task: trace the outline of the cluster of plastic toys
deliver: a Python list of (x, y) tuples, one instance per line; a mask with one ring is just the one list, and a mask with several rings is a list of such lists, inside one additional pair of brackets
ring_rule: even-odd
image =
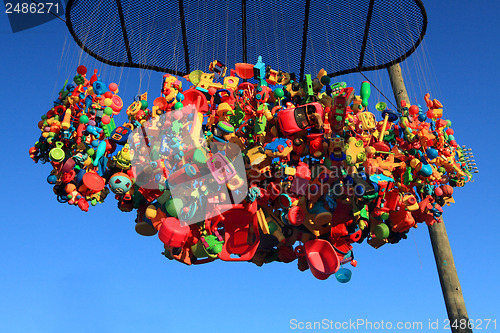
[(135, 230), (145, 236), (158, 235), (164, 246), (164, 255), (189, 265), (205, 263), (218, 259), (229, 261), (250, 261), (260, 266), (273, 261), (288, 263), (298, 259), (298, 268), (303, 271), (309, 268), (316, 278), (325, 279), (334, 274), (339, 282), (349, 282), (352, 271), (341, 266), (350, 262), (354, 267), (353, 244), (366, 241), (375, 248), (404, 239), (411, 228), (422, 222), (430, 225), (440, 221), (443, 206), (452, 202), (453, 187), (459, 187), (471, 180), (472, 165), (468, 162), (470, 154), (456, 143), (450, 121), (443, 119), (442, 103), (425, 95), (425, 110), (419, 105), (403, 105), (392, 111), (382, 101), (369, 109), (370, 83), (363, 82), (358, 96), (345, 82), (333, 84), (323, 69), (314, 77), (308, 74), (301, 82), (293, 74), (271, 69), (259, 59), (257, 64), (239, 63), (226, 76), (227, 68), (217, 60), (210, 64), (208, 73), (198, 70), (185, 77), (192, 86), (184, 90), (180, 78), (164, 74), (161, 95), (149, 105), (146, 94), (138, 96), (126, 110), (128, 122), (117, 127), (113, 118), (124, 108), (116, 84), (105, 85), (96, 74), (87, 80), (87, 68), (79, 65), (73, 84), (65, 84), (52, 108), (44, 115), (38, 125), (43, 134), (29, 152), (34, 161), (50, 162), (53, 168), (47, 179), (59, 202), (75, 205), (86, 212), (90, 206), (103, 202), (110, 191), (114, 193), (120, 210), (126, 212), (137, 211)]

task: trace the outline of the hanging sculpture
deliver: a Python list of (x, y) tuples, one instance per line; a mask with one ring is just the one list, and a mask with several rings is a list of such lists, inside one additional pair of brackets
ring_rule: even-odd
[[(325, 279), (334, 274), (339, 282), (349, 282), (351, 271), (341, 266), (347, 263), (356, 266), (352, 245), (365, 241), (376, 249), (387, 243), (394, 244), (407, 237), (407, 233), (419, 223), (438, 224), (444, 207), (453, 202), (453, 190), (470, 181), (475, 168), (470, 159), (471, 153), (457, 144), (450, 121), (443, 118), (443, 105), (426, 93), (423, 105), (400, 105), (393, 111), (383, 102), (370, 102), (371, 87), (369, 82), (363, 82), (358, 93), (345, 82), (333, 83), (324, 69), (299, 81), (292, 73), (272, 69), (259, 58), (256, 64), (239, 63), (229, 69), (220, 61), (211, 62), (208, 72), (197, 70), (186, 75), (189, 87), (182, 86), (183, 79), (169, 74), (164, 75), (160, 95), (151, 101), (146, 92), (125, 109), (115, 83), (106, 85), (96, 73), (89, 78), (85, 66), (79, 66), (72, 84), (65, 84), (54, 104), (37, 125), (43, 133), (29, 152), (35, 162), (50, 163), (52, 170), (47, 179), (59, 202), (72, 204), (85, 211), (105, 200), (112, 191), (121, 211), (134, 213), (136, 231), (143, 236), (158, 235), (164, 246), (164, 256), (190, 265), (206, 263), (219, 259), (226, 261), (250, 261), (260, 266), (275, 261), (288, 263), (297, 260), (301, 272), (309, 268), (316, 278)], [(115, 116), (121, 112), (128, 114), (126, 124), (115, 124)]]

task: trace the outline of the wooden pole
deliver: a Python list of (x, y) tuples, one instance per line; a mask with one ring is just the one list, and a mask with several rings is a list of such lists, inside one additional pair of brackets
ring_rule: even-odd
[[(440, 282), (442, 291), (444, 298), (451, 329), (453, 333), (467, 333), (473, 331), (469, 327), (469, 321), (462, 292), (455, 265), (444, 222), (441, 218), (440, 223), (435, 223), (428, 228)], [(399, 107), (404, 99), (408, 106), (411, 105), (405, 86), (400, 65), (396, 64), (388, 68), (389, 76), (397, 106)]]

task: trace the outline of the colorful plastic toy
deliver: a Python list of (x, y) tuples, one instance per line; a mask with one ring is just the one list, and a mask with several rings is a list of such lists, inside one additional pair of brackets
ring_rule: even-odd
[(370, 101), (371, 89), (368, 81), (361, 83), (359, 94), (344, 82), (332, 84), (322, 69), (316, 77), (306, 73), (304, 81), (297, 81), (295, 74), (272, 69), (260, 56), (255, 64), (238, 63), (233, 70), (216, 60), (209, 65), (208, 72), (197, 70), (185, 77), (192, 86), (183, 88), (180, 78), (165, 74), (158, 96), (149, 104), (147, 92), (133, 99), (126, 109), (127, 120), (118, 127), (114, 119), (124, 108), (116, 83), (105, 85), (95, 70), (89, 79), (85, 66), (79, 66), (71, 85), (66, 82), (51, 108), (44, 113), (38, 125), (41, 132), (38, 141), (28, 151), (34, 162), (49, 163), (52, 167), (46, 181), (52, 186), (58, 202), (77, 206), (84, 211), (106, 199), (109, 192), (114, 192), (120, 211), (134, 212), (135, 230), (143, 236), (158, 236), (163, 245), (165, 257), (190, 265), (208, 263), (215, 260), (252, 262), (259, 266), (275, 261), (289, 263), (296, 260), (300, 271), (309, 269), (316, 278), (324, 280), (333, 274), (341, 284), (350, 281), (353, 273), (342, 265), (349, 263), (355, 268), (353, 245), (365, 241), (375, 248), (405, 239), (409, 230), (421, 223), (431, 225), (439, 222), (445, 206), (453, 202), (453, 188), (464, 186), (477, 171), (470, 150), (458, 145), (450, 121), (443, 118), (443, 105), (428, 94), (424, 96), (426, 110), (419, 105), (401, 105), (395, 110), (389, 110), (386, 103)]
[(310, 103), (302, 106), (279, 111), (277, 119), (278, 124), (281, 131), (285, 136), (289, 136), (301, 131), (309, 129), (315, 126), (318, 126), (316, 122), (316, 118), (315, 114), (317, 114), (321, 120), (324, 120), (324, 111), (322, 106), (318, 103)]

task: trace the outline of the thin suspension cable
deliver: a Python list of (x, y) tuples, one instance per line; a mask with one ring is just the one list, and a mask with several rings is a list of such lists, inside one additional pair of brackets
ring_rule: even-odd
[[(291, 73), (289, 57), (288, 56), (288, 45), (286, 37), (286, 34), (283, 34), (283, 41), (282, 45), (284, 46), (284, 53), (286, 56), (287, 61), (286, 62), (287, 68), (287, 72), (290, 73)], [(287, 28), (285, 24), (287, 21), (285, 18), (284, 12), (283, 10), (283, 6), (279, 6), (281, 15), (281, 22), (283, 26), (282, 25), (283, 32)]]
[[(57, 76), (55, 77), (59, 77), (60, 75), (63, 60), (63, 56), (66, 54), (65, 52), (68, 45), (68, 37), (66, 33), (65, 35), (65, 40), (61, 51), (61, 55), (59, 61), (58, 60), (57, 72)], [(54, 96), (58, 87), (59, 83), (56, 81), (53, 88), (52, 95), (50, 96)]]
[[(264, 34), (264, 47), (265, 51), (267, 54), (266, 59), (270, 59), (265, 61), (267, 62), (268, 64), (269, 62), (272, 58), (270, 51), (270, 44), (267, 38), (268, 38), (268, 34)], [(264, 18), (265, 16), (264, 12), (263, 11), (264, 6), (261, 3), (258, 8), (259, 8), (260, 12), (260, 17), (256, 15), (256, 16), (260, 18)], [(261, 55), (263, 55), (264, 49), (261, 53)], [(259, 21), (257, 21), (256, 27), (257, 25)]]
[(421, 258), (418, 247), (415, 236), (413, 230), (411, 232), (412, 237), (414, 241), (415, 246), (419, 260), (421, 270), (422, 269), (423, 269), (422, 261)]
[[(281, 53), (279, 49), (279, 42), (277, 24), (277, 15), (273, 15), (272, 17), (273, 29), (274, 37), (276, 52), (276, 69), (281, 69), (279, 68), (278, 68), (280, 63), (279, 58), (279, 54)], [(273, 12), (277, 13), (277, 9), (278, 5), (276, 0), (273, 3)]]
[[(331, 68), (331, 70), (330, 72), (334, 72), (334, 64), (332, 55), (331, 48), (328, 36), (329, 35), (328, 30), (328, 26), (326, 23), (326, 18), (323, 23), (324, 27), (325, 27), (325, 36), (327, 48), (328, 51)], [(327, 8), (327, 12), (330, 13), (330, 7), (328, 4), (326, 7)], [(332, 17), (330, 16), (332, 15), (328, 14), (328, 17)], [(327, 71), (328, 74), (329, 71)]]

